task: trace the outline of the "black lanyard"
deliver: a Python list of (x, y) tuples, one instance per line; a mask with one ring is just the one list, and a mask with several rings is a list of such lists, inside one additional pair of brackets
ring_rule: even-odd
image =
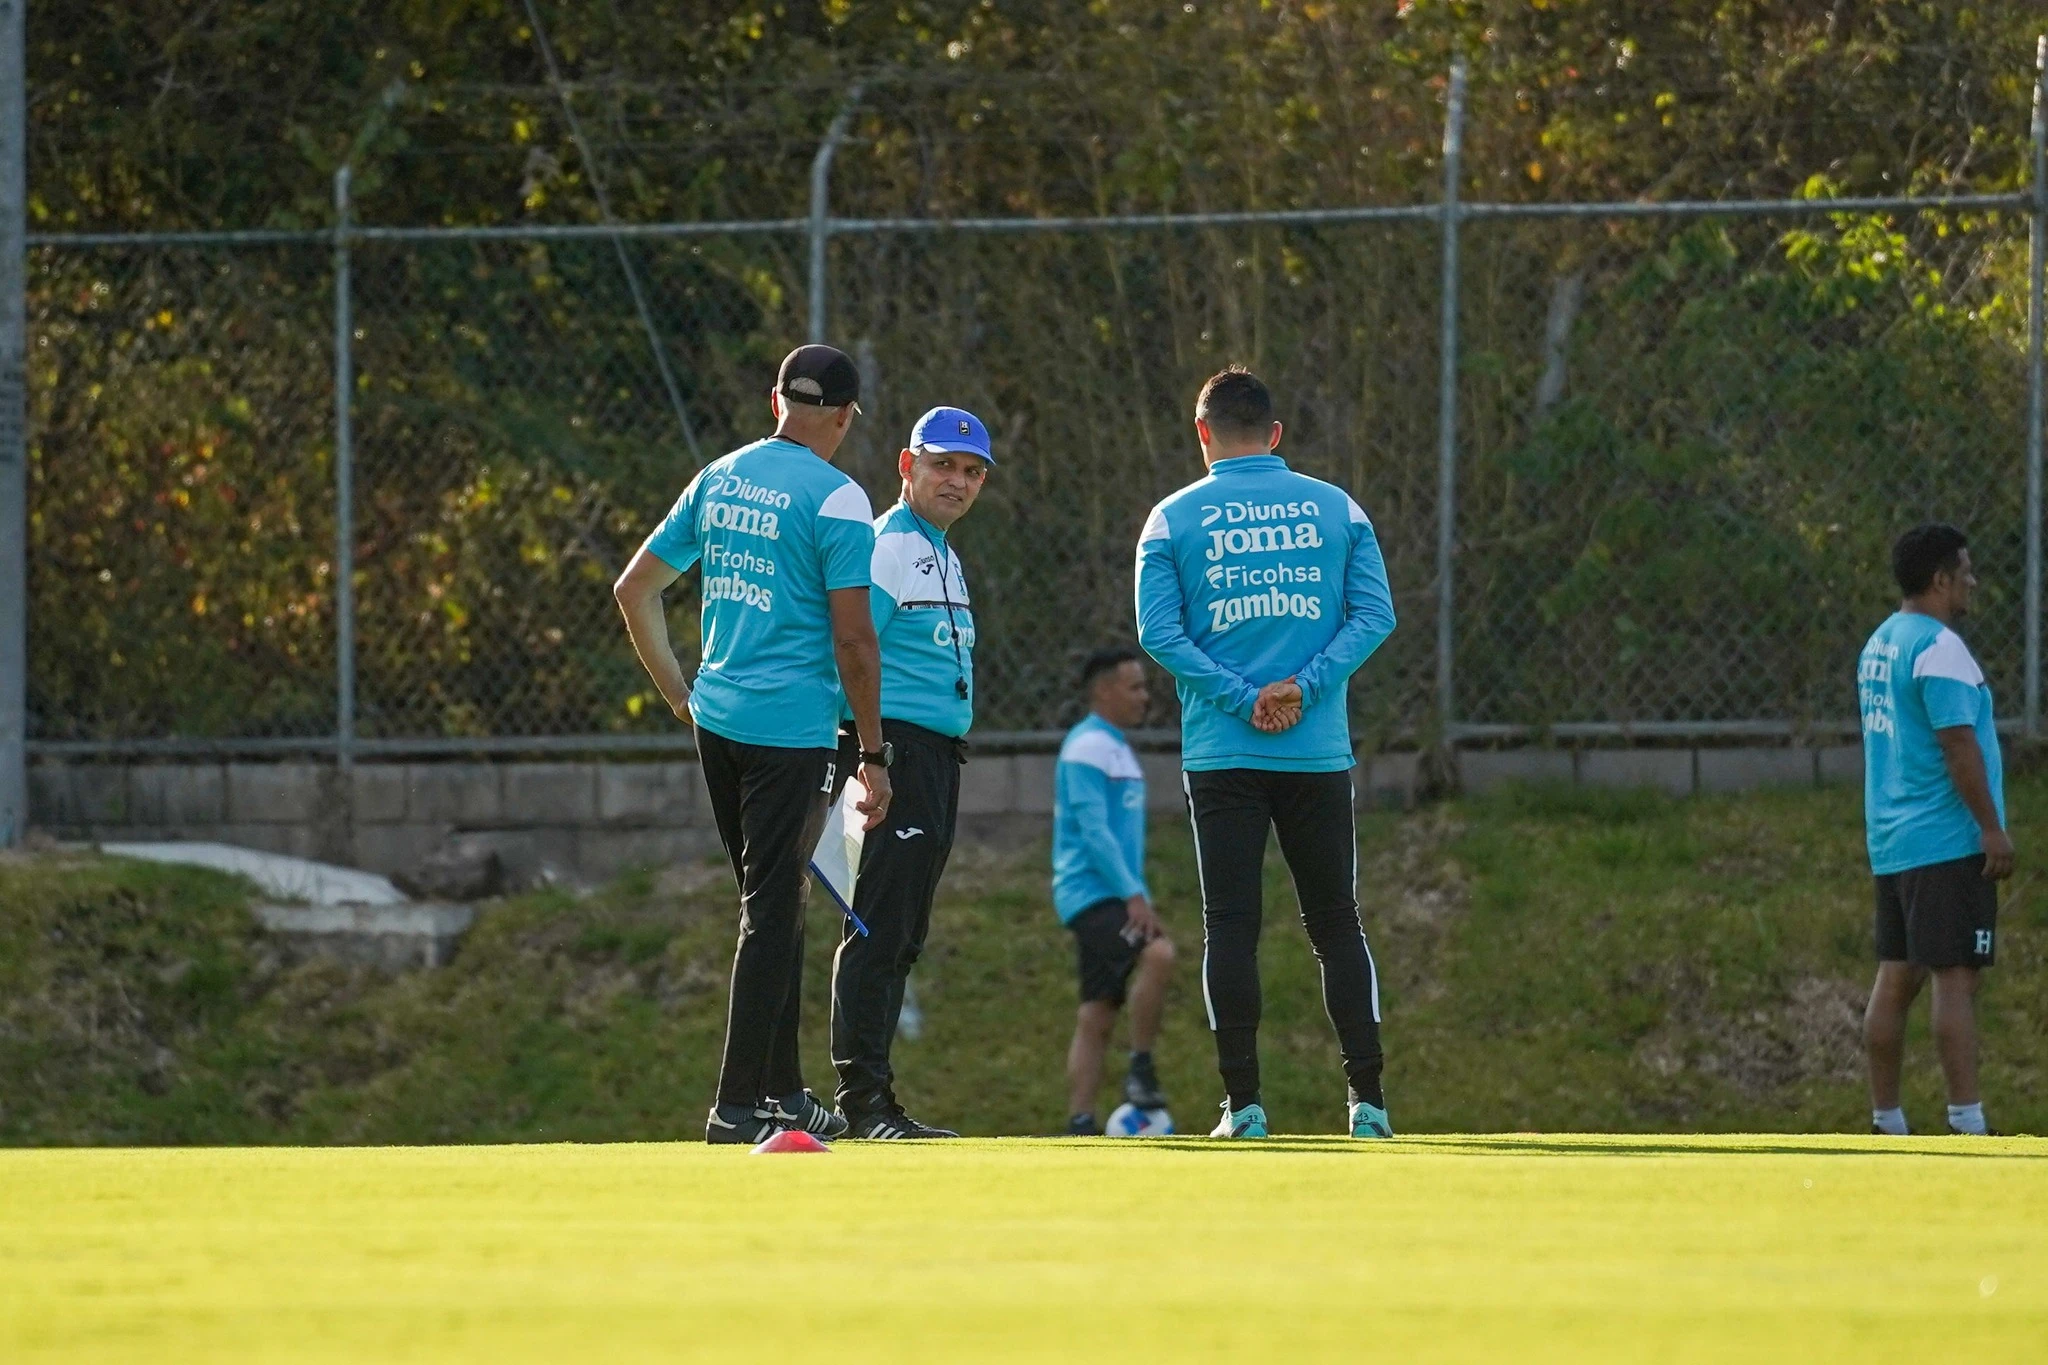
[(956, 662), (956, 695), (962, 700), (968, 700), (970, 693), (955, 612), (955, 605), (951, 602), (949, 580), (951, 553), (941, 532), (935, 541), (926, 521), (917, 513), (906, 497), (903, 506), (919, 529), (920, 535), (932, 547), (935, 557), (935, 566), (941, 589), (942, 599), (948, 618), (950, 639)]

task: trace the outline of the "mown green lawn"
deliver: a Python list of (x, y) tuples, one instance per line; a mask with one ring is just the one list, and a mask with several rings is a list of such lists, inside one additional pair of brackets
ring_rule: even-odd
[(1174, 1361), (2029, 1360), (2048, 1337), (2048, 1141), (2033, 1139), (1435, 1137), (1372, 1145), (1325, 1139), (840, 1144), (829, 1155), (769, 1158), (698, 1144), (0, 1151), (0, 1357), (12, 1362), (383, 1361), (1071, 1360), (1115, 1356)]
[[(249, 926), (244, 888), (212, 874), (71, 855), (0, 859), (0, 1144), (377, 1143), (652, 1140), (699, 1135), (715, 1068), (736, 910), (728, 874), (717, 864), (632, 876), (590, 895), (544, 892), (490, 906), (450, 968), (392, 979), (328, 964), (288, 964)], [(1869, 975), (1868, 885), (1853, 789), (1678, 801), (1641, 794), (1534, 790), (1367, 817), (1361, 825), (1361, 894), (1383, 979), (1391, 1109), (1401, 1132), (1858, 1132), (1868, 1125), (1856, 1028)], [(1049, 1133), (1064, 1122), (1062, 1060), (1073, 1014), (1071, 949), (1049, 910), (1043, 847), (1014, 855), (962, 852), (942, 889), (930, 949), (916, 976), (926, 1030), (898, 1044), (903, 1096), (917, 1114), (979, 1135)], [(1993, 1123), (2009, 1132), (2048, 1132), (2048, 778), (2022, 777), (2010, 792), (2023, 871), (2005, 896), (1999, 959), (1983, 994), (1986, 1096)], [(1265, 1097), (1279, 1132), (1330, 1133), (1342, 1123), (1342, 1086), (1312, 964), (1282, 868), (1269, 860)], [(1184, 952), (1159, 1061), (1183, 1130), (1207, 1130), (1218, 1098), (1196, 976), (1200, 925), (1185, 826), (1162, 819), (1153, 834), (1155, 891)], [(813, 1084), (829, 1090), (823, 1006), (835, 916), (813, 907), (806, 1047)], [(1941, 1125), (1941, 1096), (1923, 1021), (1909, 1050), (1908, 1115), (1924, 1129)]]

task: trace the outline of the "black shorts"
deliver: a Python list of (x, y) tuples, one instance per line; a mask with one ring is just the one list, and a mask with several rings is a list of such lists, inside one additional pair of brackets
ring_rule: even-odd
[(1994, 964), (1998, 884), (1983, 877), (1984, 856), (1974, 855), (1875, 877), (1875, 953), (1880, 961), (1902, 961), (1930, 969), (1961, 967), (1984, 968)]
[(1128, 910), (1124, 900), (1111, 898), (1087, 907), (1066, 924), (1076, 942), (1080, 1003), (1103, 1001), (1119, 1007), (1125, 1002), (1127, 984), (1143, 947), (1143, 939), (1134, 941), (1126, 935)]

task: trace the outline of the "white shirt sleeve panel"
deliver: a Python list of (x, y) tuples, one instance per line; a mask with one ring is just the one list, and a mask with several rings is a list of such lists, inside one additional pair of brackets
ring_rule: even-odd
[(818, 514), (821, 518), (858, 521), (871, 524), (874, 519), (870, 502), (864, 490), (857, 484), (849, 481), (838, 486), (821, 504)]
[(1939, 678), (1955, 681), (1970, 686), (1981, 686), (1985, 680), (1982, 670), (1959, 635), (1945, 627), (1915, 659), (1912, 672), (1914, 679)]
[(1140, 536), (1140, 544), (1171, 538), (1163, 502), (1153, 508)]
[(1132, 749), (1101, 730), (1091, 729), (1071, 737), (1062, 745), (1059, 761), (1076, 763), (1097, 768), (1114, 780), (1142, 779), (1143, 773)]
[(1346, 499), (1349, 521), (1354, 524), (1366, 524), (1369, 528), (1371, 524), (1367, 515), (1358, 503), (1346, 493)]
[(874, 584), (899, 603), (908, 598), (915, 560), (922, 539), (908, 533), (894, 532), (877, 535), (873, 555), (871, 576)]

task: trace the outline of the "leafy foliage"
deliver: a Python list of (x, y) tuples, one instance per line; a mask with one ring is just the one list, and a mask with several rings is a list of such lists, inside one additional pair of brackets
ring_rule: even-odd
[[(785, 220), (802, 213), (822, 129), (865, 83), (833, 180), (833, 211), (856, 216), (1054, 215), (1428, 202), (1438, 194), (1443, 69), (1458, 50), (1474, 65), (1465, 194), (1498, 200), (1846, 194), (2008, 188), (2021, 184), (2034, 12), (2023, 4), (1610, 4), (1419, 0), (1394, 6), (979, 3), (541, 6), (569, 91), (553, 89), (524, 5), (503, 0), (249, 0), (227, 7), (102, 0), (31, 13), (32, 226), (45, 231), (328, 226), (333, 170), (351, 166), (358, 222), (497, 226), (593, 222), (598, 182), (627, 221)], [(1669, 233), (1627, 223), (1469, 228), (1459, 594), (1466, 719), (1829, 714), (1845, 631), (1883, 596), (1874, 549), (1900, 521), (1937, 510), (1968, 521), (1989, 552), (1992, 646), (2015, 633), (2009, 598), (2019, 225), (1963, 217), (1747, 222)], [(360, 244), (353, 251), (361, 723), (370, 734), (587, 733), (660, 725), (602, 587), (695, 467), (761, 430), (764, 375), (804, 325), (802, 238), (774, 230), (632, 243), (674, 400), (606, 243)], [(1127, 546), (1150, 503), (1195, 472), (1184, 409), (1202, 375), (1229, 359), (1260, 367), (1282, 393), (1298, 463), (1358, 491), (1386, 540), (1400, 609), (1416, 622), (1434, 593), (1435, 228), (1395, 227), (959, 237), (878, 232), (834, 241), (830, 332), (860, 356), (876, 398), (846, 460), (879, 503), (893, 497), (897, 437), (931, 401), (969, 402), (991, 420), (1006, 461), (962, 543), (984, 616), (985, 724), (1000, 729), (1054, 725), (1066, 715), (1068, 653), (1127, 630)], [(35, 729), (49, 737), (322, 733), (333, 721), (332, 265), (318, 245), (253, 249), (38, 249), (31, 264)], [(1401, 631), (1353, 705), (1372, 742), (1432, 725), (1428, 632)], [(1680, 666), (1727, 620), (1741, 620), (1749, 690)], [(1582, 295), (1556, 346), (1545, 340), (1562, 281)]]

